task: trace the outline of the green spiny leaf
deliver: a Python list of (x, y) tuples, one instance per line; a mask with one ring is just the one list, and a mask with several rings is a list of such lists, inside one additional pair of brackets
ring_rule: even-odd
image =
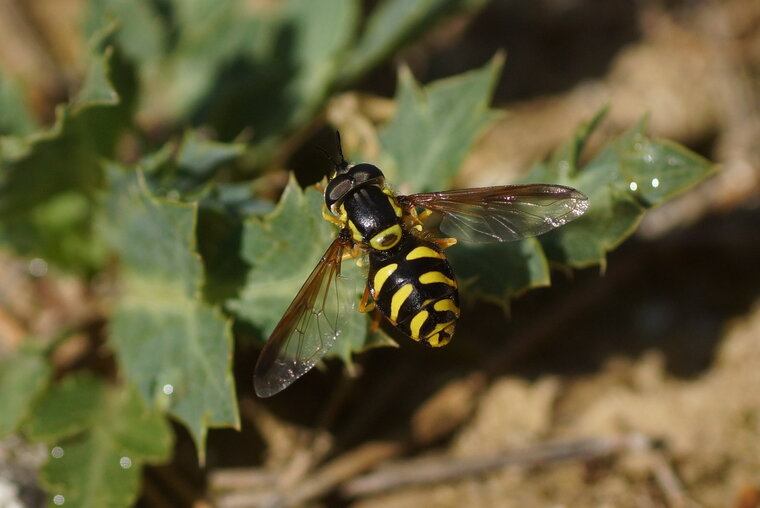
[(221, 167), (242, 155), (245, 149), (244, 144), (225, 143), (204, 139), (196, 131), (188, 130), (184, 135), (175, 157), (172, 152), (173, 144), (169, 144), (159, 151), (147, 157), (141, 167), (145, 168), (149, 175), (148, 183), (161, 195), (179, 194), (179, 197), (185, 197), (189, 194), (198, 193), (210, 182)]
[(200, 138), (194, 131), (186, 131), (177, 158), (177, 164), (182, 174), (197, 180), (206, 181), (218, 167), (242, 155), (245, 147), (241, 144), (231, 144), (212, 141)]
[(96, 195), (103, 183), (101, 159), (113, 154), (117, 138), (129, 118), (130, 100), (124, 100), (131, 95), (131, 72), (106, 43), (108, 32), (93, 43), (90, 69), (84, 87), (70, 105), (58, 109), (55, 125), (48, 131), (31, 135), (15, 142), (13, 151), (4, 149), (0, 163), (0, 239), (12, 245), (19, 253), (40, 256), (65, 267), (74, 269), (91, 268), (101, 263), (104, 251), (93, 230)]
[(50, 367), (41, 348), (27, 341), (15, 353), (0, 361), (0, 412), (0, 439), (16, 429), (29, 414), (33, 401), (48, 384), (50, 375)]
[[(36, 126), (36, 122), (31, 112), (27, 107), (23, 92), (21, 85), (0, 71), (0, 136), (21, 135), (26, 135), (32, 132)], [(0, 158), (2, 158), (2, 152), (0, 149)]]
[[(111, 341), (126, 375), (146, 400), (165, 409), (188, 426), (202, 458), (205, 451), (205, 438), (208, 427), (239, 426), (231, 368), (232, 342), (229, 324), (216, 310), (201, 301), (200, 288), (203, 281), (202, 267), (195, 245), (197, 204), (184, 204), (158, 198), (152, 195), (139, 175), (112, 167), (112, 186), (107, 198), (108, 216), (103, 228), (104, 233), (121, 258), (125, 290), (111, 322)], [(173, 391), (166, 394), (169, 385)]]
[(137, 497), (141, 473), (141, 466), (147, 462), (159, 462), (168, 459), (172, 446), (172, 434), (169, 425), (161, 415), (146, 408), (135, 390), (125, 387), (108, 387), (93, 376), (81, 375), (67, 379), (42, 398), (25, 430), (29, 437), (55, 447), (48, 462), (40, 470), (40, 478), (50, 497), (61, 496), (67, 506), (131, 506)]
[[(583, 267), (594, 264), (604, 264), (606, 253), (618, 245), (633, 232), (648, 208), (658, 205), (709, 176), (714, 168), (709, 161), (672, 142), (654, 140), (644, 134), (644, 122), (608, 145), (584, 168), (575, 169), (575, 161), (561, 156), (554, 157), (548, 164), (537, 167), (526, 177), (525, 181), (540, 181), (564, 184), (577, 188), (589, 196), (589, 209), (581, 218), (539, 238), (550, 260), (574, 267)], [(592, 132), (583, 126), (579, 134), (584, 140)], [(568, 153), (565, 146), (558, 153)]]
[(503, 57), (499, 54), (481, 69), (438, 81), (424, 88), (417, 84), (408, 69), (402, 69), (396, 95), (397, 113), (380, 134), (382, 145), (393, 160), (393, 164), (385, 170), (389, 180), (408, 187), (404, 191), (416, 192), (438, 190), (449, 185), (478, 133), (496, 118), (496, 114), (488, 108), (492, 93), (502, 67)]
[(156, 7), (156, 2), (149, 0), (92, 0), (88, 5), (85, 22), (85, 32), (91, 35), (96, 34), (103, 25), (117, 19), (120, 27), (115, 35), (115, 40), (128, 57), (139, 63), (143, 66), (152, 62), (159, 58), (167, 47), (169, 36), (168, 31)]
[(460, 243), (446, 251), (459, 281), (463, 295), (470, 297), (477, 297), (500, 303), (504, 302), (528, 289), (550, 285), (549, 266), (538, 241), (532, 238), (523, 241), (494, 244), (472, 244)]
[(549, 285), (550, 281), (547, 259), (555, 263), (578, 267), (604, 263), (605, 254), (620, 243), (632, 233), (647, 209), (660, 203), (700, 181), (710, 174), (712, 168), (708, 161), (673, 143), (653, 140), (645, 136), (643, 123), (611, 143), (584, 168), (578, 167), (578, 161), (588, 138), (604, 117), (606, 108), (579, 127), (573, 138), (557, 150), (548, 163), (535, 168), (523, 179), (524, 183), (553, 183), (575, 187), (588, 195), (590, 206), (583, 216), (566, 225), (536, 239), (498, 245), (472, 245), (461, 243), (447, 251), (465, 293), (497, 301), (504, 301), (530, 288)]
[(96, 423), (102, 410), (107, 395), (106, 386), (93, 376), (85, 375), (69, 378), (46, 394), (35, 409), (33, 417), (25, 427), (25, 432), (32, 438), (39, 441), (53, 442), (67, 436), (81, 432)]
[(459, 10), (474, 9), (484, 6), (487, 0), (419, 0), (411, 2), (407, 0), (388, 0), (377, 5), (371, 14), (357, 41), (342, 67), (339, 79), (342, 87), (354, 82), (410, 41), (418, 37), (442, 18)]
[(235, 66), (229, 66), (222, 70), (222, 80), (218, 85), (223, 92), (224, 100), (209, 105), (201, 112), (218, 130), (222, 138), (227, 139), (236, 136), (243, 129), (252, 127), (257, 141), (256, 152), (260, 154), (269, 151), (284, 134), (309, 121), (324, 103), (338, 70), (339, 57), (349, 44), (358, 20), (359, 9), (357, 0), (326, 0), (318, 2), (291, 0), (284, 3), (280, 18), (264, 25), (264, 20), (259, 20), (258, 31), (263, 40), (249, 46), (269, 49), (267, 53), (247, 51), (238, 55)]

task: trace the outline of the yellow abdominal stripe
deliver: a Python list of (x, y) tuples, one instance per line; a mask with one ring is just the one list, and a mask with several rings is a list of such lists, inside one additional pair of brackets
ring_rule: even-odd
[(394, 263), (385, 266), (379, 269), (376, 273), (374, 277), (374, 283), (375, 299), (379, 296), (382, 288), (387, 279), (393, 274), (398, 267), (398, 264)]
[(434, 304), (434, 309), (441, 312), (450, 311), (459, 317), (460, 310), (457, 306), (452, 300), (447, 298), (440, 300)]
[(422, 310), (414, 316), (410, 323), (411, 338), (415, 340), (419, 340), (420, 331), (422, 326), (423, 326), (429, 315), (429, 312), (425, 310)]
[(411, 294), (413, 290), (412, 284), (408, 283), (400, 287), (393, 295), (391, 302), (391, 312), (389, 318), (391, 322), (396, 323), (398, 319), (398, 315), (403, 304)]
[[(443, 345), (449, 341), (454, 329), (455, 320), (439, 324), (423, 339), (434, 346)], [(420, 340), (420, 332), (430, 314), (428, 310), (422, 310), (415, 315), (410, 323), (410, 335), (415, 340)], [(450, 311), (458, 318), (460, 314), (460, 310), (456, 304), (450, 298), (447, 298), (436, 301), (433, 305), (434, 310), (440, 312)], [(428, 299), (422, 306), (427, 307), (428, 303), (433, 301)], [(440, 343), (443, 339), (445, 342)]]
[(406, 257), (407, 260), (412, 260), (420, 258), (436, 258), (443, 259), (443, 254), (429, 247), (424, 246), (420, 246), (415, 248), (408, 253)]
[(425, 273), (419, 277), (419, 281), (423, 284), (442, 283), (448, 285), (452, 287), (457, 287), (456, 282), (446, 276), (442, 273), (437, 271), (431, 271)]

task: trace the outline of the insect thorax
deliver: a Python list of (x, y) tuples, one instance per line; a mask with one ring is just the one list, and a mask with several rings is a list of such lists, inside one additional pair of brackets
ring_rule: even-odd
[(395, 246), (402, 237), (402, 211), (396, 202), (395, 197), (388, 191), (378, 186), (371, 185), (358, 188), (350, 192), (340, 206), (341, 219), (345, 222), (351, 230), (354, 240), (376, 250), (386, 250)]

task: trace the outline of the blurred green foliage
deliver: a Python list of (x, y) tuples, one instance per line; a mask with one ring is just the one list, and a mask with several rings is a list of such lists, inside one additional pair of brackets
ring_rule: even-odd
[[(350, 87), (387, 58), (453, 12), (480, 8), (484, 0), (388, 0), (361, 19), (359, 0), (291, 0), (263, 13), (251, 12), (236, 0), (95, 0), (81, 26), (89, 36), (87, 75), (77, 95), (58, 107), (54, 125), (41, 128), (23, 102), (22, 86), (0, 74), (0, 243), (21, 255), (41, 257), (60, 269), (86, 278), (110, 268), (109, 259), (119, 258), (120, 294), (108, 319), (108, 343), (120, 371), (113, 381), (82, 372), (53, 381), (50, 356), (57, 343), (22, 348), (0, 364), (0, 437), (16, 431), (64, 451), (62, 458), (51, 457), (40, 476), (51, 495), (63, 495), (68, 506), (128, 506), (138, 495), (140, 465), (167, 459), (173, 441), (166, 418), (173, 417), (188, 427), (203, 458), (207, 428), (239, 425), (233, 376), (231, 320), (238, 319), (266, 337), (337, 231), (320, 217), (322, 197), (313, 187), (302, 191), (292, 178), (276, 207), (258, 193), (262, 168), (271, 163), (279, 147), (316, 122), (329, 97)], [(699, 181), (711, 171), (708, 162), (676, 144), (646, 138), (642, 124), (607, 146), (586, 167), (579, 167), (579, 154), (599, 117), (595, 117), (549, 160), (526, 175), (526, 181), (568, 184), (588, 194), (592, 206), (583, 218), (546, 236), (506, 245), (460, 246), (450, 251), (454, 266), (468, 293), (502, 302), (525, 289), (549, 283), (549, 261), (577, 267), (604, 262), (604, 255), (630, 234), (646, 210)], [(448, 186), (476, 136), (497, 114), (488, 107), (503, 61), (498, 55), (483, 68), (422, 87), (402, 68), (396, 98), (398, 112), (378, 134), (389, 179), (417, 192)], [(362, 314), (351, 313), (334, 351), (344, 359), (375, 341)], [(178, 133), (159, 147), (138, 124), (137, 114)], [(139, 163), (126, 163), (119, 154), (119, 141), (127, 137), (139, 148)], [(364, 282), (362, 272), (351, 262), (343, 270), (361, 292)]]

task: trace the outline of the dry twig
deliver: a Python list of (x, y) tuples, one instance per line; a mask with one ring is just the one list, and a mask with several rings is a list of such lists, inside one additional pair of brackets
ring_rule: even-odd
[(557, 442), (538, 445), (524, 450), (503, 452), (489, 457), (479, 457), (456, 459), (446, 456), (411, 460), (387, 465), (380, 470), (348, 482), (341, 489), (341, 493), (349, 497), (368, 495), (408, 486), (440, 483), (469, 476), (480, 475), (507, 467), (528, 467), (567, 461), (586, 461), (620, 453), (627, 450), (641, 447), (643, 441), (639, 434), (621, 436)]

